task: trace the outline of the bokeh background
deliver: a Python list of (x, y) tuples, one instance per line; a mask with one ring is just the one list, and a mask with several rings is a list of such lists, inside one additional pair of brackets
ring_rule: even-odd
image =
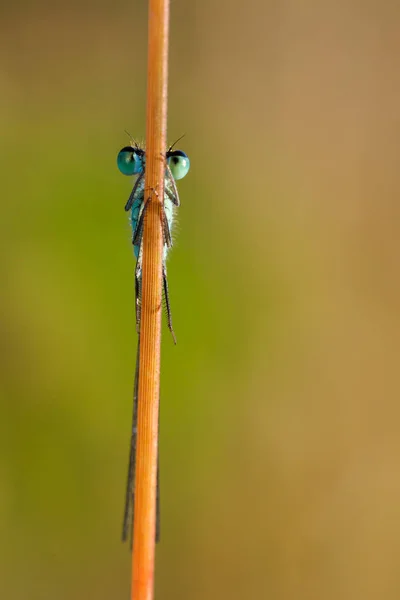
[[(399, 342), (400, 176), (399, 8), (397, 2), (343, 1), (172, 1), (168, 140), (187, 134), (179, 144), (191, 157), (192, 170), (180, 184), (181, 208), (168, 270), (177, 347), (163, 329), (161, 428), (162, 541), (157, 550), (156, 599), (183, 600), (262, 598), (278, 600), (397, 600), (400, 596)], [(128, 141), (124, 128), (140, 139), (145, 133), (147, 3), (91, 0), (49, 3), (20, 1), (1, 4), (0, 34), (1, 236), (0, 598), (10, 600), (116, 599), (130, 597), (130, 554), (120, 539), (130, 428), (135, 349), (133, 261), (128, 220), (123, 208), (133, 183), (116, 171), (116, 153)]]

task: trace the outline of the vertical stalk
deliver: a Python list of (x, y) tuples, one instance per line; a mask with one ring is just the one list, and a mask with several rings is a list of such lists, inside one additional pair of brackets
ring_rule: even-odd
[(162, 223), (162, 206), (164, 194), (167, 106), (169, 0), (149, 0), (148, 27), (148, 67), (146, 143), (145, 195), (149, 204), (146, 210), (143, 239), (142, 298), (141, 316), (138, 422), (133, 538), (132, 581), (131, 600), (152, 600), (154, 587), (155, 537), (156, 517), (156, 491), (158, 448), (158, 428), (160, 369), (160, 353), (162, 286), (162, 252), (163, 248)]

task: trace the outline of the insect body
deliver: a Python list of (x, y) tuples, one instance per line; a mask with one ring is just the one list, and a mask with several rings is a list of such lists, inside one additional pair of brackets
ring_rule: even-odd
[[(136, 175), (137, 178), (125, 207), (125, 211), (130, 211), (130, 215), (133, 234), (132, 242), (136, 259), (135, 282), (136, 326), (139, 335), (134, 390), (134, 397), (133, 420), (129, 463), (122, 537), (125, 541), (132, 530), (136, 452), (137, 422), (138, 394), (140, 332), (141, 308), (142, 274), (143, 244), (143, 231), (148, 199), (145, 195), (145, 169), (146, 159), (145, 150), (138, 145), (134, 144), (123, 148), (119, 153), (117, 159), (118, 168), (125, 175)], [(172, 150), (172, 145), (166, 153), (166, 164), (164, 186), (164, 198), (162, 211), (163, 248), (162, 271), (162, 281), (168, 327), (176, 344), (175, 334), (173, 330), (167, 277), (166, 262), (168, 251), (172, 244), (171, 234), (175, 211), (180, 204), (178, 192), (175, 181), (181, 179), (189, 172), (190, 162), (186, 154), (179, 150)], [(156, 538), (159, 538), (159, 509), (158, 476), (157, 478), (157, 519)]]

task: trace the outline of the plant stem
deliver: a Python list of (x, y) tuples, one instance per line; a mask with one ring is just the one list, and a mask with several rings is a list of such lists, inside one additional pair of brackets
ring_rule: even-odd
[(161, 315), (162, 297), (162, 252), (163, 248), (162, 223), (162, 210), (164, 193), (167, 107), (169, 0), (148, 0), (148, 64), (145, 193), (149, 204), (146, 210), (143, 239), (142, 295), (140, 343), (138, 425), (133, 536), (132, 583), (131, 600), (152, 600), (154, 587), (157, 460), (158, 462), (158, 426), (159, 404)]

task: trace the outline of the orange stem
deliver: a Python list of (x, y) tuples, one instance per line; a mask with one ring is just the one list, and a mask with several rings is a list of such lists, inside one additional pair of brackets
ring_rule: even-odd
[(162, 253), (163, 245), (162, 226), (162, 206), (164, 195), (167, 107), (169, 0), (149, 0), (148, 31), (148, 77), (147, 102), (145, 193), (149, 204), (146, 210), (143, 238), (142, 296), (141, 319), (138, 412), (138, 424), (133, 535), (132, 584), (131, 600), (152, 600), (154, 589), (157, 467), (158, 453), (158, 427), (160, 372), (161, 309), (162, 301)]

